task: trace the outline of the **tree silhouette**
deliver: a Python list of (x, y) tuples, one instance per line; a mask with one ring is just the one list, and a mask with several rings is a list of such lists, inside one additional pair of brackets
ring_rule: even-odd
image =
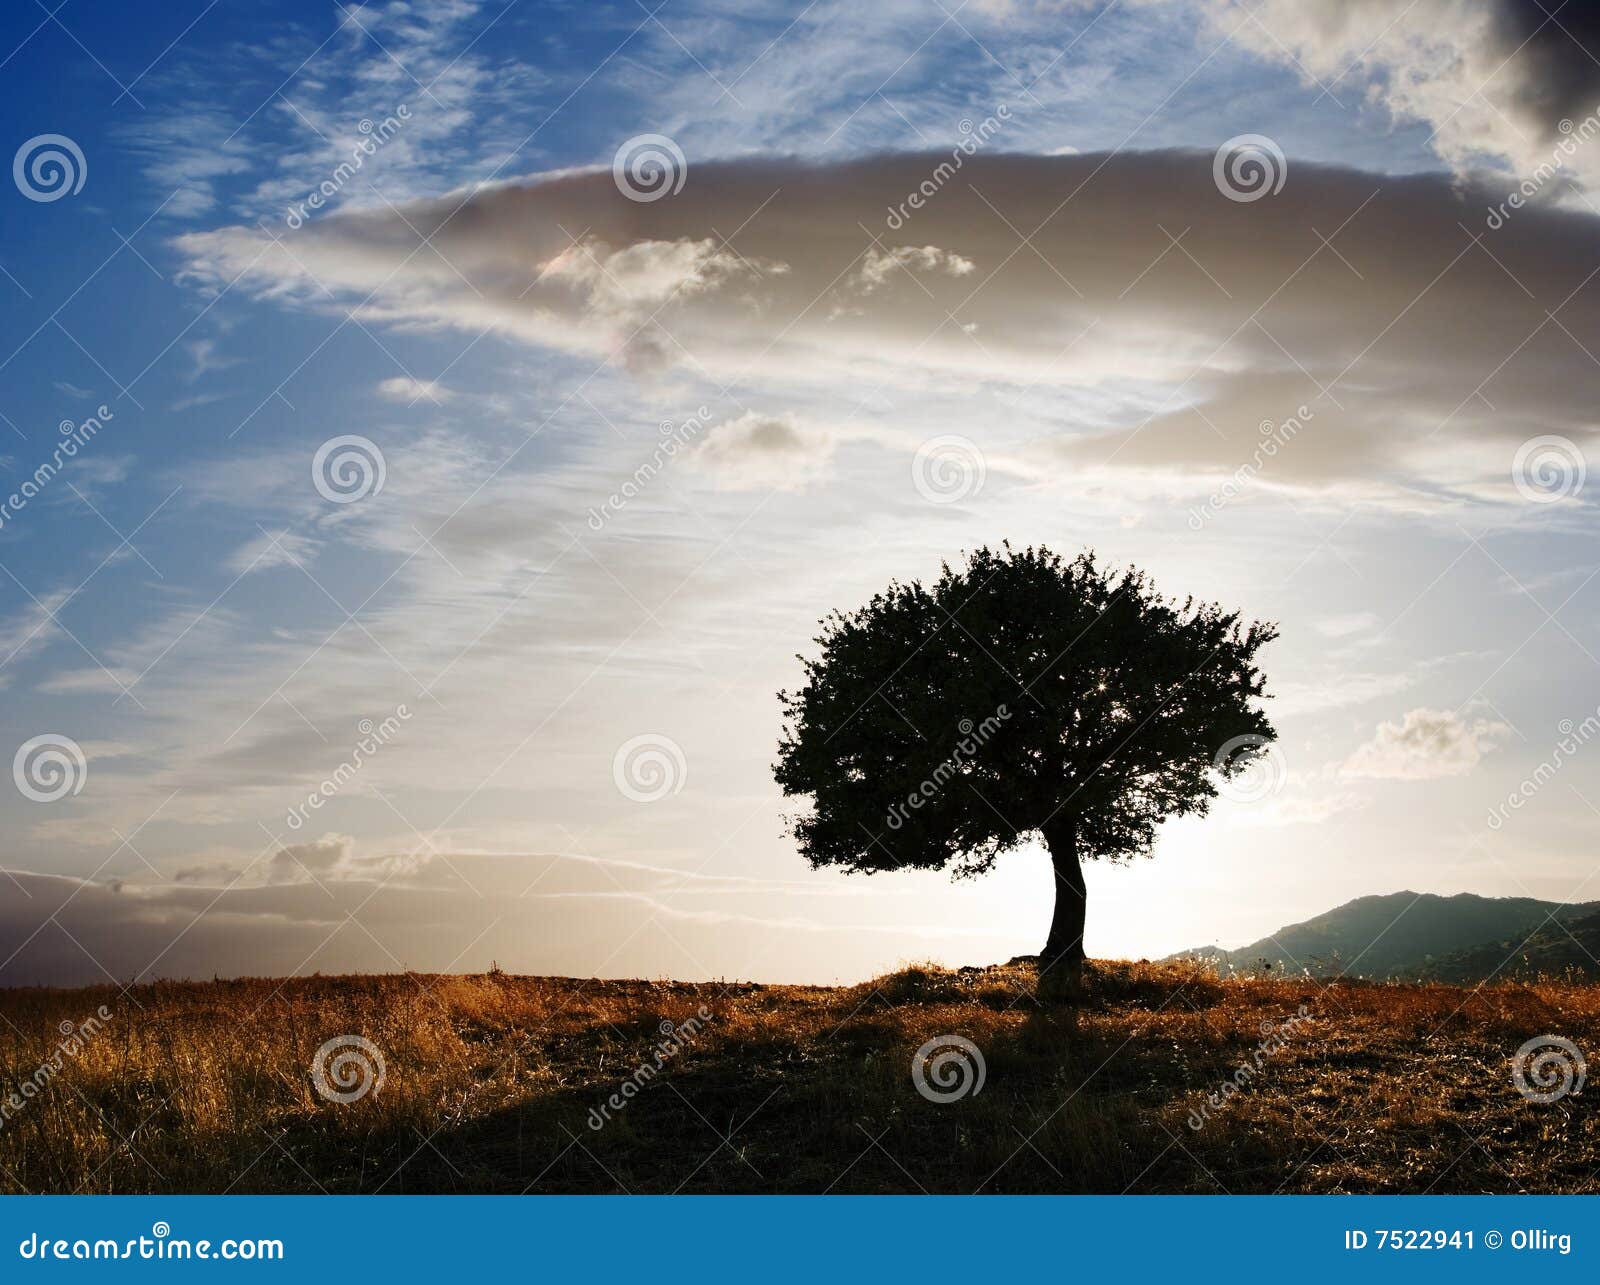
[(854, 613), (834, 612), (821, 622), (819, 659), (800, 657), (808, 679), (801, 691), (778, 693), (787, 719), (774, 772), (786, 795), (812, 797), (813, 810), (788, 820), (809, 863), (861, 872), (952, 867), (955, 878), (985, 873), (1000, 855), (1038, 833), (1049, 850), (1056, 881), (1055, 913), (1040, 962), (1041, 989), (1075, 990), (1084, 958), (1085, 887), (1080, 857), (1124, 860), (1149, 853), (1160, 820), (1206, 812), (1218, 779), (1243, 771), (1273, 739), (1273, 728), (1254, 702), (1265, 686), (1254, 659), (1277, 629), (1213, 605), (1159, 597), (1143, 571), (1103, 572), (1089, 551), (1068, 562), (1044, 547), (1016, 552), (1007, 543), (997, 552), (981, 547), (960, 570), (946, 564), (932, 587), (895, 582)]

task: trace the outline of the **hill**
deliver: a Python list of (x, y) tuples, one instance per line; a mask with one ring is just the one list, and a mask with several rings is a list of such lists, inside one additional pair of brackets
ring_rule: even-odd
[[(1358, 898), (1307, 921), (1288, 926), (1236, 951), (1204, 946), (1169, 958), (1208, 960), (1225, 973), (1271, 971), (1326, 977), (1345, 975), (1381, 979), (1437, 977), (1455, 981), (1487, 980), (1530, 935), (1541, 933), (1570, 942), (1559, 926), (1600, 913), (1600, 902), (1566, 904), (1527, 898), (1489, 898), (1465, 893), (1449, 896), (1403, 892)], [(1446, 958), (1453, 961), (1444, 972), (1435, 971)], [(1593, 958), (1585, 966), (1596, 973)]]
[(1600, 1118), (1592, 1091), (1534, 1103), (1513, 1086), (1511, 1057), (1531, 1037), (1555, 1033), (1591, 1043), (1600, 1013), (1600, 985), (1542, 982), (1480, 988), (1253, 977), (1222, 980), (1201, 967), (1142, 963), (1096, 963), (1081, 1009), (1040, 1007), (1029, 965), (953, 971), (914, 967), (850, 989), (416, 974), (0, 991), (0, 1190), (11, 1192), (1235, 1192), (1600, 1191)]
[(1492, 976), (1508, 980), (1525, 980), (1537, 977), (1567, 976), (1590, 979), (1600, 978), (1600, 913), (1570, 918), (1559, 916), (1530, 934), (1519, 932), (1516, 936), (1445, 954), (1428, 962), (1420, 971), (1424, 979), (1451, 982), (1473, 982)]

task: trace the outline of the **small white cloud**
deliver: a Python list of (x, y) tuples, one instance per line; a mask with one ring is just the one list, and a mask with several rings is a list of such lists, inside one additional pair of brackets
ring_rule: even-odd
[(419, 400), (428, 400), (440, 405), (454, 396), (452, 391), (436, 381), (422, 380), (409, 377), (395, 377), (381, 381), (375, 388), (378, 395), (386, 400), (409, 405)]
[(975, 270), (975, 264), (970, 260), (932, 245), (919, 247), (903, 246), (884, 252), (874, 247), (868, 249), (859, 270), (853, 279), (862, 293), (869, 293), (888, 283), (892, 277), (905, 273), (912, 275), (942, 273), (955, 277), (968, 275)]
[(71, 478), (80, 488), (94, 486), (114, 486), (125, 480), (131, 471), (133, 456), (80, 456), (72, 464)]
[(270, 885), (294, 884), (311, 882), (326, 883), (375, 880), (383, 883), (415, 875), (431, 863), (430, 854), (358, 857), (355, 853), (355, 840), (350, 836), (330, 832), (317, 840), (282, 847), (269, 861), (265, 882)]
[(803, 424), (791, 415), (767, 415), (752, 411), (714, 427), (693, 457), (696, 464), (710, 472), (722, 488), (732, 490), (765, 489), (798, 490), (827, 474), (838, 441), (831, 431)]
[(125, 668), (116, 669), (91, 666), (63, 671), (52, 675), (38, 684), (39, 691), (51, 694), (71, 694), (89, 692), (104, 692), (119, 693), (128, 689), (137, 682), (139, 676), (136, 670)]
[(315, 557), (318, 547), (316, 540), (284, 530), (262, 530), (260, 534), (237, 549), (230, 559), (228, 565), (230, 570), (239, 575), (281, 566), (301, 565)]
[(179, 412), (200, 407), (224, 400), (228, 394), (218, 393), (205, 393), (179, 399), (171, 404), (169, 409), (174, 412)]
[(1463, 775), (1469, 772), (1509, 729), (1501, 723), (1478, 720), (1470, 724), (1451, 711), (1418, 708), (1408, 711), (1399, 722), (1380, 722), (1373, 739), (1356, 750), (1340, 768), (1341, 776), (1393, 780), (1424, 780)]
[(568, 281), (583, 287), (597, 305), (631, 316), (639, 308), (655, 309), (674, 297), (692, 296), (716, 289), (726, 282), (746, 274), (748, 268), (731, 252), (719, 250), (710, 238), (700, 240), (644, 241), (618, 249), (597, 241), (580, 241), (561, 253), (547, 266), (545, 275), (553, 280)]
[(191, 367), (184, 377), (187, 383), (194, 383), (209, 372), (224, 370), (241, 363), (241, 358), (223, 356), (218, 354), (216, 340), (207, 338), (190, 342), (184, 345), (192, 363)]
[(141, 747), (127, 742), (86, 740), (80, 743), (80, 748), (91, 763), (103, 760), (129, 757), (140, 753)]

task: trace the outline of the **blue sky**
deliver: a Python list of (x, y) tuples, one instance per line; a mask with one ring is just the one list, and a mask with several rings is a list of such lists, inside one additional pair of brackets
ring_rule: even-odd
[[(1350, 15), (1294, 4), (499, 5), (175, 4), (150, 11), (73, 1), (10, 8), (0, 22), (7, 147), (60, 134), (81, 154), (81, 189), (0, 195), (0, 461), (20, 487), (72, 426), (101, 421), (89, 444), (0, 525), (0, 727), (8, 756), (39, 736), (66, 737), (83, 756), (75, 791), (47, 802), (3, 791), (7, 979), (395, 966), (852, 979), (912, 956), (965, 962), (1034, 948), (1047, 866), (1022, 856), (980, 888), (909, 875), (864, 886), (807, 871), (784, 835), (769, 766), (782, 687), (819, 616), (987, 539), (1085, 546), (1283, 624), (1268, 667), (1284, 742), (1268, 798), (1224, 801), (1209, 820), (1168, 828), (1152, 863), (1094, 874), (1090, 953), (1155, 954), (1211, 940), (1236, 943), (1360, 893), (1415, 888), (1586, 899), (1600, 751), (1558, 748), (1599, 706), (1591, 492), (1547, 477), (1516, 487), (1524, 442), (1574, 480), (1592, 424), (1595, 237), (1582, 147), (1481, 245), (1484, 213), (1583, 130), (1529, 107), (1520, 49), (1500, 50), (1488, 5), (1441, 33), (1434, 4)], [(1211, 185), (1213, 155), (1244, 134), (1270, 139), (1286, 172), (1282, 193), (1238, 202)], [(967, 173), (975, 193), (938, 196), (900, 232), (882, 214), (985, 122), (998, 122)], [(618, 149), (647, 134), (676, 148), (683, 192), (632, 202), (612, 178)], [(947, 503), (912, 486), (924, 446), (953, 438), (982, 460), (983, 484)], [(384, 483), (349, 504), (313, 484), (319, 447), (353, 436)], [(640, 737), (664, 739), (672, 792), (644, 803), (618, 786), (618, 751)], [(596, 530), (587, 518), (657, 454), (666, 423), (686, 446)], [(288, 818), (388, 718), (397, 729), (299, 826)], [(1257, 429), (1306, 405), (1308, 427), (1263, 461)], [(1502, 825), (1490, 811), (1555, 756), (1560, 765)]]

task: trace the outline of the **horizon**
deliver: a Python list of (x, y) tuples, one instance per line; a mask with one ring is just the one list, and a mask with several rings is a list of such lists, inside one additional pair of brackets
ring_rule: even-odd
[[(1332, 916), (1362, 902), (1411, 898), (1394, 923), (1427, 897), (1449, 902), (1464, 899), (1494, 902), (1534, 900), (1537, 904), (1571, 908), (1600, 905), (1600, 898), (1579, 902), (1551, 902), (1514, 896), (1488, 897), (1467, 890), (1450, 893), (1406, 889), (1361, 895), (1298, 920), (1232, 944), (1201, 942), (1158, 954), (1125, 957), (1101, 956), (1097, 961), (1108, 964), (1164, 963), (1213, 948), (1230, 955), (1275, 939), (1283, 932)], [(860, 977), (796, 978), (779, 976), (655, 975), (597, 974), (593, 980), (616, 982), (639, 981), (703, 984), (850, 987), (921, 966), (988, 969), (1008, 967), (1018, 960), (1037, 957), (1034, 951), (1007, 959), (937, 962), (925, 957), (906, 957), (893, 961), (880, 973)], [(455, 969), (438, 972), (401, 965), (370, 967), (347, 972), (301, 971), (293, 976), (308, 977), (433, 975), (438, 976), (480, 976), (501, 974), (505, 976), (580, 981), (588, 975), (520, 971), (502, 967), (498, 959), (491, 958), (484, 969)], [(80, 970), (81, 976), (45, 980), (13, 979), (0, 988), (73, 990), (101, 985), (132, 986), (136, 981), (108, 979), (94, 970)], [(159, 973), (137, 979), (138, 984), (163, 981), (190, 983), (277, 980), (280, 974), (239, 972), (211, 976)], [(1461, 948), (1483, 945), (1474, 937), (1462, 936)], [(1579, 954), (1588, 948), (1568, 935)], [(1366, 976), (1359, 972), (1340, 976)]]
[(1600, 899), (1592, 851), (1600, 798), (1596, 527), (1588, 479), (1600, 319), (1600, 226), (1585, 187), (1600, 175), (1600, 88), (1585, 48), (1518, 44), (1490, 16), (1441, 28), (1436, 5), (1409, 8), (1377, 40), (1336, 8), (1182, 0), (1076, 7), (821, 4), (732, 21), (704, 4), (574, 14), (463, 2), (431, 11), (282, 0), (261, 11), (139, 14), (85, 2), (60, 19), (0, 17), (13, 182), (1, 195), (0, 702), (12, 780), (0, 794), (0, 985), (382, 970), (855, 983), (912, 960), (982, 965), (1040, 951), (1054, 898), (1049, 856), (1035, 839), (980, 879), (811, 870), (788, 835), (772, 768), (784, 722), (776, 693), (799, 686), (821, 619), (1001, 541), (1147, 570), (1160, 590), (1279, 625), (1261, 660), (1277, 742), (1209, 812), (1164, 823), (1149, 860), (1087, 863), (1089, 955), (1149, 960), (1224, 941), (1232, 950), (1385, 887), (1577, 904)]

